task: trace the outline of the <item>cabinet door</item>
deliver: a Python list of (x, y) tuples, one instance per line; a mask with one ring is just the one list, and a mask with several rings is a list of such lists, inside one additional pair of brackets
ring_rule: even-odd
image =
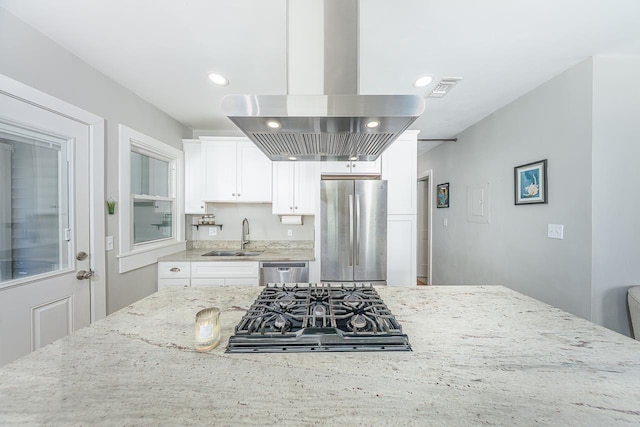
[(335, 175), (350, 174), (351, 172), (351, 162), (347, 161), (327, 161), (325, 162), (321, 162), (321, 173), (326, 174), (337, 174)]
[(383, 160), (382, 169), (382, 178), (388, 181), (388, 215), (401, 214), (410, 214), (415, 215), (417, 212), (417, 142), (415, 137), (411, 139), (400, 138), (389, 147), (385, 151), (382, 155)]
[(301, 162), (295, 163), (294, 176), (294, 181), (295, 185), (293, 191), (294, 196), (293, 205), (295, 214), (300, 215), (315, 215), (317, 204), (320, 198), (320, 176), (317, 162)]
[(236, 193), (237, 158), (236, 145), (236, 141), (206, 141), (202, 143), (202, 153), (204, 158), (205, 172), (205, 185), (204, 200), (215, 202), (235, 202), (237, 197)]
[(200, 140), (191, 141), (183, 140), (183, 146), (185, 169), (185, 214), (200, 214), (205, 213), (204, 192), (204, 185), (205, 181), (203, 175), (204, 170), (202, 153)]
[(374, 161), (352, 161), (332, 162), (334, 161), (326, 162), (322, 162), (321, 170), (322, 174), (335, 175), (351, 174), (362, 175), (379, 175), (381, 172), (381, 159), (379, 158)]
[(237, 159), (238, 163), (237, 176), (237, 201), (240, 202), (272, 203), (272, 163), (251, 141), (242, 141), (237, 143)]
[(272, 210), (273, 214), (285, 215), (294, 213), (294, 188), (295, 174), (294, 172), (296, 163), (292, 162), (273, 162), (273, 187)]
[(360, 175), (365, 174), (370, 175), (368, 174), (379, 175), (381, 172), (381, 157), (380, 157), (374, 161), (363, 161), (351, 162), (351, 173)]
[(417, 277), (416, 262), (416, 215), (388, 215), (387, 220), (387, 285), (415, 286)]

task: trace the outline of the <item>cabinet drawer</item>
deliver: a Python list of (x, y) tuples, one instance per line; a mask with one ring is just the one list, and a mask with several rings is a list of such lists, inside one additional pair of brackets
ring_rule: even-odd
[(190, 276), (190, 270), (191, 262), (162, 262), (158, 264), (158, 278), (161, 279), (186, 278), (187, 280)]
[(259, 278), (231, 278), (225, 280), (225, 284), (228, 285), (233, 285), (254, 286), (258, 286), (259, 282)]
[(228, 279), (233, 278), (258, 278), (259, 272), (258, 262), (194, 262), (192, 265), (191, 278), (194, 279), (205, 278), (203, 279), (214, 278)]
[(188, 278), (184, 279), (185, 278), (181, 278), (179, 279), (159, 279), (158, 282), (158, 289), (161, 289), (167, 287), (189, 287), (190, 281)]
[(192, 279), (191, 282), (191, 286), (194, 287), (218, 286), (225, 284), (225, 280), (222, 278), (200, 278), (198, 279)]

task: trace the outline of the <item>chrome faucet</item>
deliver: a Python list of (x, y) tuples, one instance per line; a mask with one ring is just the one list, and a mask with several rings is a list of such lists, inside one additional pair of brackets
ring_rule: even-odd
[(245, 246), (245, 244), (249, 243), (249, 241), (246, 237), (250, 234), (249, 227), (249, 222), (247, 218), (244, 218), (242, 224), (241, 246), (241, 250), (244, 250)]

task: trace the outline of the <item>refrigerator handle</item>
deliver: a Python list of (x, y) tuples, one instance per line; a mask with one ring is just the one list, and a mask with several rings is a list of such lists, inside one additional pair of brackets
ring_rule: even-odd
[(356, 219), (355, 223), (356, 241), (356, 265), (360, 265), (360, 196), (358, 193), (356, 196)]
[(353, 203), (353, 195), (349, 195), (349, 266), (353, 266), (353, 234), (354, 230)]

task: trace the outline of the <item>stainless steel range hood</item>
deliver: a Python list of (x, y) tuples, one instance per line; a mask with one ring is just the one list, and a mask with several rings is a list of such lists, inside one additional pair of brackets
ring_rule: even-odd
[(273, 161), (299, 160), (374, 160), (424, 112), (424, 100), (418, 95), (358, 95), (358, 0), (287, 0), (288, 26), (288, 95), (227, 95), (222, 102), (222, 111)]

